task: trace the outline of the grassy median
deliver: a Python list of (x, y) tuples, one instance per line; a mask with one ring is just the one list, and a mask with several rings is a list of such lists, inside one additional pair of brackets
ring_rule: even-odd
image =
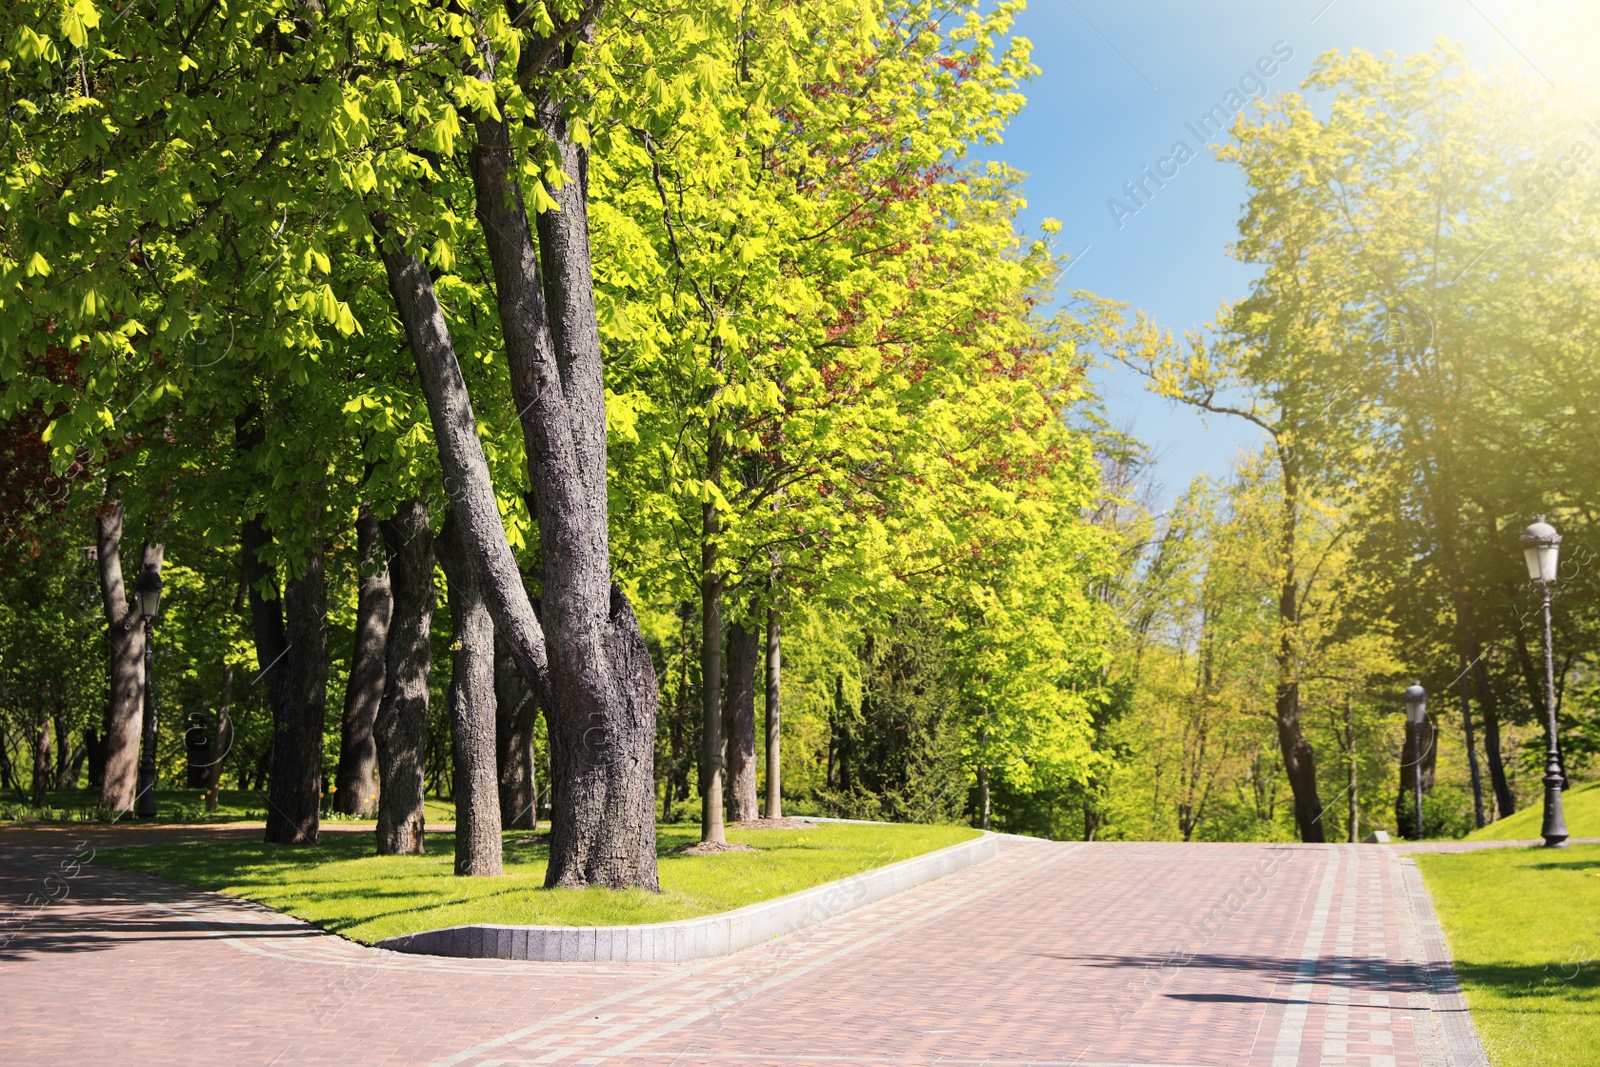
[(729, 830), (728, 839), (759, 851), (675, 856), (671, 849), (699, 840), (698, 824), (658, 825), (659, 876), (663, 892), (543, 889), (549, 849), (527, 831), (505, 834), (503, 876), (465, 879), (453, 874), (453, 834), (427, 834), (428, 856), (374, 856), (372, 838), (365, 834), (324, 834), (318, 846), (300, 848), (230, 840), (101, 850), (94, 862), (156, 874), (183, 884), (253, 900), (350, 938), (369, 943), (396, 935), (473, 922), (538, 925), (610, 925), (669, 921), (716, 913), (773, 898), (974, 838), (978, 831), (962, 826), (820, 824), (800, 830)]
[(1516, 848), (1449, 854), (1427, 854), (1416, 856), (1438, 911), (1477, 1027), (1495, 1067), (1545, 1067), (1552, 1064), (1594, 1063), (1600, 1046), (1600, 845), (1578, 845), (1562, 851)]

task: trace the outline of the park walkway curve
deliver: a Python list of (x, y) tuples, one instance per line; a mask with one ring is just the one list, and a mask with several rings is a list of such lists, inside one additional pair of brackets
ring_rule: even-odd
[(360, 946), (251, 905), (90, 863), (72, 880), (64, 900), (23, 908), (71, 848), (57, 836), (0, 834), (0, 909), (15, 927), (0, 950), (0, 1061), (12, 1067), (87, 1061), (107, 1065), (426, 1064), (449, 1065), (636, 1064), (640, 1067), (977, 1064), (1046, 1067), (1289, 1067), (1293, 1065), (1483, 1067), (1481, 1055), (1413, 863), (1392, 849), (1376, 846), (1132, 843), (1062, 844), (1009, 838), (995, 859), (735, 956), (675, 965), (557, 964), (406, 956)]

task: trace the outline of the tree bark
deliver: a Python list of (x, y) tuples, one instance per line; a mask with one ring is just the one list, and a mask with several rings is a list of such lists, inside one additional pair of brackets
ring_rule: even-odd
[(1481, 654), (1474, 656), (1473, 674), (1481, 705), (1484, 735), (1484, 747), (1498, 818), (1504, 818), (1516, 811), (1516, 802), (1507, 777), (1501, 745), (1498, 700)]
[(84, 747), (86, 752), (88, 768), (88, 787), (97, 792), (101, 789), (104, 779), (104, 742), (93, 727), (87, 727), (84, 732)]
[(1475, 828), (1481, 829), (1486, 825), (1480, 769), (1477, 754), (1474, 726), (1471, 711), (1471, 660), (1464, 655), (1461, 657), (1458, 684), (1459, 705), (1462, 718), (1465, 742), (1474, 807)]
[(501, 826), (496, 753), (496, 715), (494, 629), (452, 513), (448, 513), (439, 540), (439, 557), (447, 579), (447, 596), (452, 626), (452, 672), (448, 695), (454, 756), (455, 846), (455, 875), (485, 876), (502, 874)]
[(386, 647), (385, 684), (374, 731), (380, 785), (377, 808), (377, 852), (382, 855), (424, 853), (424, 768), (431, 662), (431, 627), (436, 604), (433, 543), (427, 506), (418, 499), (402, 501), (393, 517), (380, 523), (381, 534), (387, 550), (393, 606)]
[(1343, 735), (1347, 773), (1348, 817), (1347, 830), (1347, 840), (1351, 843), (1360, 843), (1360, 812), (1358, 766), (1352, 695), (1347, 692), (1344, 709)]
[(230, 662), (224, 664), (222, 693), (214, 728), (210, 762), (206, 768), (205, 798), (207, 812), (214, 813), (218, 810), (223, 761), (232, 744), (233, 736), (233, 725), (231, 719), (232, 697), (236, 671), (236, 665)]
[(50, 721), (48, 716), (40, 716), (33, 731), (31, 802), (33, 807), (43, 807), (51, 783), (51, 748)]
[(265, 841), (279, 844), (316, 844), (319, 832), (324, 727), (326, 718), (328, 668), (326, 582), (324, 554), (320, 540), (314, 537), (299, 574), (285, 583), (283, 601), (285, 652), (281, 702), (274, 710), (274, 729), (267, 803)]
[(718, 523), (714, 503), (704, 505), (705, 536), (702, 543), (702, 626), (701, 657), (702, 699), (702, 747), (699, 779), (702, 804), (701, 841), (716, 844), (725, 843), (722, 690), (723, 661), (722, 640), (721, 580), (715, 571), (716, 549), (714, 540)]
[(60, 790), (71, 790), (76, 788), (87, 752), (85, 744), (81, 742), (75, 745), (70, 743), (70, 730), (63, 715), (59, 713), (54, 718), (54, 727), (57, 749), (55, 789)]
[(356, 523), (359, 583), (355, 636), (341, 722), (341, 738), (333, 809), (347, 816), (370, 817), (377, 807), (376, 752), (373, 730), (384, 689), (386, 640), (392, 611), (392, 598), (388, 569), (379, 524), (369, 504), (361, 504)]
[[(144, 629), (136, 603), (130, 602), (123, 577), (120, 550), (124, 521), (124, 505), (119, 501), (98, 519), (97, 558), (103, 610), (108, 629), (108, 660), (109, 696), (99, 759), (100, 781), (99, 808), (115, 811), (130, 811), (135, 799), (143, 701)], [(155, 563), (154, 546), (145, 546), (143, 556)]]
[(765, 679), (766, 743), (766, 818), (773, 819), (782, 818), (781, 769), (781, 700), (781, 618), (776, 608), (768, 610), (766, 632), (766, 675)]
[(977, 769), (977, 779), (979, 795), (978, 802), (978, 812), (980, 828), (985, 831), (989, 831), (991, 826), (991, 799), (988, 769), (986, 765), (980, 764)]
[(1300, 721), (1300, 697), (1297, 677), (1300, 610), (1297, 574), (1299, 468), (1291, 447), (1279, 444), (1278, 452), (1283, 482), (1283, 502), (1280, 520), (1280, 565), (1282, 569), (1279, 596), (1279, 638), (1276, 663), (1278, 680), (1275, 713), (1280, 750), (1294, 798), (1297, 829), (1303, 842), (1322, 843), (1326, 840), (1312, 748), (1304, 737)]
[[(477, 210), (490, 256), (513, 391), (523, 431), (543, 560), (543, 620), (535, 616), (505, 536), (465, 383), (427, 269), (392, 237), (384, 239), (384, 264), (427, 400), (452, 508), (460, 509), (463, 538), (495, 624), (546, 709), (551, 739), (553, 815), (547, 885), (657, 886), (654, 839), (653, 759), (657, 692), (653, 667), (630, 605), (610, 579), (607, 540), (604, 398), (588, 248), (583, 163), (556, 116), (549, 119), (558, 150), (577, 161), (575, 178), (555, 192), (560, 208), (546, 233), (543, 272), (522, 204), (506, 130), (500, 119), (482, 119), (471, 158)], [(559, 353), (546, 312), (545, 284), (560, 292)]]
[(761, 633), (736, 622), (729, 627), (728, 636), (726, 763), (727, 771), (727, 817), (730, 822), (738, 823), (759, 818), (757, 772), (755, 742), (755, 680), (758, 663), (763, 660)]
[(496, 634), (494, 680), (496, 701), (496, 756), (501, 824), (503, 829), (537, 829), (538, 784), (534, 756), (534, 732), (539, 709), (535, 694), (521, 674), (503, 640)]

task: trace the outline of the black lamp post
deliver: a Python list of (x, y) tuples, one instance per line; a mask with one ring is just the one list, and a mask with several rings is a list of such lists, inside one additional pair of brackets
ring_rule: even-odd
[(1419, 682), (1414, 682), (1403, 694), (1406, 707), (1407, 728), (1412, 737), (1412, 757), (1414, 813), (1414, 839), (1421, 840), (1424, 835), (1423, 812), (1421, 782), (1421, 768), (1423, 760), (1421, 728), (1426, 719), (1427, 693)]
[(154, 819), (157, 813), (154, 791), (156, 777), (157, 713), (153, 689), (152, 664), (152, 624), (159, 610), (162, 583), (158, 568), (148, 564), (141, 571), (136, 583), (135, 592), (144, 626), (144, 684), (141, 758), (139, 762), (135, 814), (139, 819)]
[(1539, 585), (1542, 595), (1544, 632), (1546, 773), (1543, 778), (1545, 789), (1542, 835), (1547, 848), (1566, 848), (1568, 831), (1564, 818), (1561, 794), (1564, 778), (1558, 747), (1551, 611), (1553, 587), (1558, 575), (1560, 534), (1541, 516), (1521, 534), (1520, 541), (1524, 551), (1530, 579)]

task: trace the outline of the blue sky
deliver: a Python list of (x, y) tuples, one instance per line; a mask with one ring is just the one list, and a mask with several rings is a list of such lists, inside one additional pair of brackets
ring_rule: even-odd
[[(1407, 53), (1427, 50), (1440, 34), (1464, 42), (1475, 60), (1503, 59), (1516, 39), (1513, 5), (1504, 0), (1318, 0), (1204, 3), (1149, 0), (1031, 0), (1015, 30), (1034, 44), (1033, 60), (1043, 71), (1025, 90), (1029, 102), (1000, 146), (983, 153), (1027, 172), (1025, 226), (1036, 234), (1044, 217), (1063, 221), (1057, 249), (1082, 255), (1065, 276), (1063, 287), (1087, 289), (1146, 311), (1177, 332), (1210, 320), (1222, 301), (1245, 296), (1252, 271), (1227, 255), (1247, 189), (1236, 168), (1204, 153), (1185, 163), (1163, 165), (1173, 176), (1134, 214), (1115, 219), (1106, 202), (1114, 197), (1134, 207), (1122, 188), (1170, 155), (1175, 141), (1198, 142), (1185, 123), (1193, 123), (1266, 57), (1293, 52), (1264, 82), (1268, 93), (1297, 90), (1318, 54), (1331, 49)], [(1241, 448), (1254, 447), (1258, 434), (1235, 420), (1200, 417), (1148, 394), (1127, 372), (1102, 369), (1094, 374), (1113, 422), (1155, 448), (1160, 499), (1168, 501), (1200, 473), (1222, 474)]]

